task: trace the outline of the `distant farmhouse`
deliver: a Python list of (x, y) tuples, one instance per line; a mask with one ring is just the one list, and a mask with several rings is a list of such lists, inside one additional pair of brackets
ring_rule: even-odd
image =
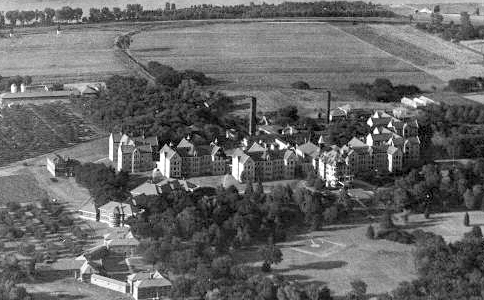
[(0, 107), (7, 107), (13, 105), (36, 104), (55, 102), (59, 101), (64, 102), (69, 102), (72, 97), (95, 97), (105, 85), (104, 83), (82, 84), (66, 84), (62, 90), (51, 90), (45, 85), (34, 85), (28, 86), (23, 83), (19, 86), (12, 84), (9, 92), (0, 94)]

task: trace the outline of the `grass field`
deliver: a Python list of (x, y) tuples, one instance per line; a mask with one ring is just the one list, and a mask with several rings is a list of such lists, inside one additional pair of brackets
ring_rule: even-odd
[(420, 84), (424, 82), (437, 83), (435, 79), (407, 63), (326, 23), (266, 23), (217, 24), (195, 27), (170, 29), (154, 28), (134, 36), (131, 47), (132, 53), (144, 62), (155, 60), (179, 69), (194, 69), (202, 71), (215, 78), (227, 82), (221, 86), (227, 89), (248, 88), (288, 88), (292, 82), (299, 80), (307, 81), (311, 86), (319, 88), (346, 89), (351, 82), (371, 81), (377, 77), (386, 77), (397, 83), (409, 83)]
[(0, 51), (2, 55), (0, 59), (1, 76), (24, 75), (31, 75), (35, 82), (47, 82), (93, 81), (102, 80), (112, 74), (128, 74), (129, 72), (116, 56), (113, 48), (115, 36), (131, 30), (136, 27), (133, 25), (119, 24), (115, 27), (108, 25), (96, 25), (70, 26), (64, 28), (61, 35), (57, 36), (54, 27), (33, 28), (19, 29), (13, 38), (0, 38)]
[[(367, 223), (360, 225), (341, 225), (327, 226), (321, 231), (313, 232), (309, 235), (298, 236), (292, 241), (281, 244), (283, 255), (283, 262), (275, 267), (276, 272), (287, 276), (291, 279), (303, 282), (313, 282), (326, 283), (337, 295), (341, 295), (351, 290), (350, 281), (356, 279), (361, 279), (368, 284), (368, 293), (377, 294), (389, 291), (397, 286), (399, 282), (413, 279), (417, 276), (413, 262), (412, 254), (414, 246), (400, 244), (384, 240), (368, 240), (365, 235)], [(460, 239), (470, 228), (463, 225), (463, 213), (446, 213), (434, 215), (427, 221), (422, 215), (411, 215), (407, 224), (402, 226), (408, 230), (421, 229), (441, 235), (450, 243)], [(470, 213), (471, 225), (484, 226), (484, 212), (475, 211)], [(312, 246), (313, 241), (317, 246)]]

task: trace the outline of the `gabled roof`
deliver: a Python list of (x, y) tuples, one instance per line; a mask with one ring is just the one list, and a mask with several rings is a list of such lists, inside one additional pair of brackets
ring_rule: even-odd
[(123, 203), (112, 201), (110, 202), (100, 207), (99, 206), (99, 210), (104, 211), (106, 211), (110, 213), (116, 211), (114, 210), (119, 210), (119, 213), (123, 214), (128, 216), (133, 214), (133, 212), (130, 204)]
[(170, 286), (172, 285), (170, 281), (162, 277), (162, 278), (145, 279), (136, 281), (134, 285), (139, 289), (142, 288), (163, 287)]
[(160, 153), (166, 153), (165, 156), (167, 159), (171, 159), (176, 153), (169, 145), (166, 144), (160, 149)]
[(129, 228), (123, 227), (119, 227), (114, 231), (104, 235), (104, 240), (121, 239), (132, 239), (133, 237), (133, 235)]
[(296, 146), (296, 149), (300, 151), (305, 155), (307, 155), (313, 158), (317, 158), (319, 156), (320, 152), (320, 148), (316, 145), (311, 142), (308, 142), (301, 145)]
[(153, 272), (140, 272), (131, 274), (127, 276), (127, 280), (130, 281), (134, 281), (148, 279), (159, 279), (164, 277), (157, 271)]
[(262, 152), (266, 151), (266, 148), (263, 147), (259, 144), (255, 142), (254, 142), (251, 147), (246, 151), (250, 153), (255, 152)]
[(392, 118), (392, 116), (383, 111), (379, 110), (377, 110), (377, 112), (376, 110), (372, 116), (372, 118), (376, 118), (374, 119), (381, 118)]
[(50, 264), (44, 263), (40, 263), (35, 265), (36, 270), (43, 271), (53, 271), (74, 270), (78, 270), (83, 266), (85, 262), (83, 261), (77, 260), (70, 258), (61, 258)]
[(96, 213), (95, 204), (93, 203), (89, 200), (81, 206), (78, 210), (79, 211), (83, 211), (92, 213)]
[(405, 143), (416, 144), (420, 144), (420, 141), (418, 137), (410, 137), (406, 139), (405, 142)]
[(193, 146), (195, 145), (190, 142), (185, 138), (183, 138), (179, 143), (177, 146), (177, 148), (190, 148), (195, 147)]
[(355, 137), (354, 137), (348, 142), (348, 146), (351, 148), (365, 148), (369, 146), (363, 142), (359, 139)]
[(153, 195), (158, 195), (158, 191), (157, 188), (155, 184), (149, 181), (147, 181), (142, 184), (134, 189), (130, 191), (131, 195), (135, 196), (142, 195), (144, 195), (143, 194), (148, 196)]
[(108, 247), (123, 246), (131, 246), (135, 247), (139, 246), (140, 242), (136, 239), (132, 238), (130, 239), (113, 239), (108, 241), (107, 244)]

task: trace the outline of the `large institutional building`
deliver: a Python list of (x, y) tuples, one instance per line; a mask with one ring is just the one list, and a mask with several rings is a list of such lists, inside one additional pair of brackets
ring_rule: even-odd
[(125, 134), (115, 134), (111, 133), (109, 140), (109, 160), (114, 164), (116, 171), (126, 171), (132, 173), (147, 171), (154, 169), (154, 163), (153, 156), (156, 151), (157, 153), (158, 141), (157, 137), (134, 137), (132, 138)]
[[(125, 135), (110, 135), (109, 156), (119, 170), (126, 170), (131, 172), (146, 171), (154, 168), (165, 177), (182, 179), (199, 176), (210, 176), (230, 174), (238, 181), (265, 181), (289, 179), (311, 172), (316, 174), (331, 186), (352, 180), (357, 174), (400, 172), (404, 167), (418, 163), (420, 156), (420, 141), (418, 137), (418, 122), (414, 119), (399, 119), (382, 111), (375, 111), (366, 122), (370, 133), (366, 136), (352, 138), (347, 144), (341, 147), (326, 144), (322, 135), (317, 139), (309, 139), (307, 135), (296, 130), (283, 130), (279, 133), (273, 130), (267, 135), (267, 125), (259, 128), (260, 136), (254, 133), (240, 142), (238, 147), (227, 149), (215, 142), (208, 145), (196, 145), (187, 138), (181, 140), (178, 145), (166, 144), (160, 149), (156, 166), (152, 159), (158, 144), (157, 138), (130, 138)], [(317, 145), (309, 140), (317, 141)]]

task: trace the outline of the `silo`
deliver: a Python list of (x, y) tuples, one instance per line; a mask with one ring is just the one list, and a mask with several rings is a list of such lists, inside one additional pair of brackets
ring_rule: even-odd
[(17, 93), (18, 89), (16, 84), (15, 83), (11, 85), (11, 93)]
[(25, 93), (26, 91), (26, 87), (25, 83), (21, 83), (20, 88), (21, 93)]

